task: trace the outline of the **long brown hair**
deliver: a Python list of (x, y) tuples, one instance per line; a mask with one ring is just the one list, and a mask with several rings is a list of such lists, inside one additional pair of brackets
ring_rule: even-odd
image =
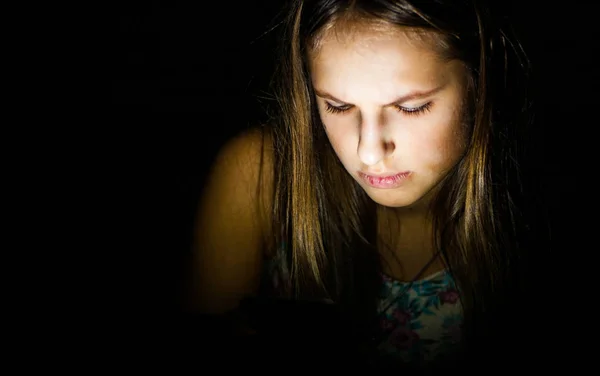
[(376, 206), (343, 168), (327, 139), (315, 105), (307, 63), (307, 54), (324, 28), (342, 19), (380, 20), (395, 25), (431, 32), (449, 58), (462, 61), (470, 73), (470, 91), (466, 104), (470, 133), (464, 157), (444, 179), (432, 204), (435, 243), (458, 284), (467, 322), (484, 324), (488, 312), (494, 311), (512, 291), (514, 278), (506, 273), (518, 271), (520, 229), (525, 228), (522, 213), (517, 210), (522, 194), (518, 168), (520, 124), (529, 120), (520, 116), (527, 107), (522, 84), (527, 76), (528, 62), (519, 45), (509, 34), (510, 29), (496, 22), (482, 1), (430, 1), (292, 0), (283, 27), (278, 68), (274, 76), (273, 87), (278, 107), (272, 122), (272, 135), (275, 153), (275, 184), (273, 213), (276, 245), (286, 244), (296, 298), (329, 298), (345, 307), (365, 327), (373, 323), (377, 297), (379, 261), (376, 247), (375, 214)]

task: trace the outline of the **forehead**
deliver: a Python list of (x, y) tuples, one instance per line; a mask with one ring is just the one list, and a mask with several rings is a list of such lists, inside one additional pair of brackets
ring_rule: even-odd
[(413, 90), (443, 81), (453, 71), (452, 64), (441, 58), (436, 37), (432, 34), (380, 23), (363, 23), (358, 24), (329, 27), (319, 36), (309, 54), (311, 74), (315, 86), (325, 86), (337, 88), (341, 91), (352, 91), (355, 87), (363, 90), (374, 89), (383, 96), (390, 90), (397, 90), (398, 86), (410, 86)]
[(404, 27), (392, 24), (382, 20), (361, 18), (350, 16), (342, 16), (334, 19), (328, 23), (313, 37), (311, 45), (312, 51), (316, 51), (325, 43), (334, 41), (338, 43), (355, 43), (357, 39), (366, 40), (373, 38), (379, 39), (386, 38), (395, 39), (399, 37), (405, 38), (413, 43), (426, 48), (434, 47), (437, 44), (440, 48), (443, 44), (440, 35), (432, 31), (414, 27)]

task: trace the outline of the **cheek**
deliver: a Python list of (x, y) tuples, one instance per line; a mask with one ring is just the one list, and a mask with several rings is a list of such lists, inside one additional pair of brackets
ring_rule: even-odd
[(345, 132), (342, 127), (327, 127), (326, 125), (325, 130), (329, 141), (338, 157), (343, 161), (349, 153), (353, 150), (352, 141), (352, 137), (350, 132)]
[(461, 130), (461, 124), (457, 122), (453, 124), (446, 124), (431, 130), (431, 131), (420, 134), (413, 144), (413, 149), (416, 155), (422, 162), (425, 168), (431, 171), (445, 170), (454, 166), (464, 151), (465, 147), (465, 132)]
[(321, 114), (321, 119), (327, 136), (331, 145), (340, 158), (352, 151), (356, 151), (355, 138), (356, 140), (355, 134), (350, 130), (354, 129), (351, 124), (347, 124), (339, 118), (332, 117), (327, 115), (323, 116)]

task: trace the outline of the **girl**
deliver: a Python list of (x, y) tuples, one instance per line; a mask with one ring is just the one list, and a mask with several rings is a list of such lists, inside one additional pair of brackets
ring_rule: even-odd
[(283, 26), (281, 56), (273, 85), (278, 111), (268, 125), (236, 137), (221, 149), (201, 201), (197, 227), (195, 303), (199, 311), (218, 315), (237, 310), (245, 297), (269, 294), (289, 300), (330, 302), (341, 310), (349, 329), (383, 357), (421, 366), (447, 360), (460, 352), (475, 359), (500, 348), (497, 335), (516, 322), (505, 319), (513, 307), (521, 302), (515, 292), (526, 292), (521, 284), (527, 235), (526, 197), (517, 163), (523, 161), (519, 141), (528, 117), (524, 91), (528, 65), (520, 46), (484, 1), (468, 0), (409, 1), (405, 0), (293, 0)]

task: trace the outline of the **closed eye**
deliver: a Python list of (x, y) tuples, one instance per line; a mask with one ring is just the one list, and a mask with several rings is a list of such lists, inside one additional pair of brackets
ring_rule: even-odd
[(410, 116), (417, 116), (429, 111), (431, 111), (430, 110), (432, 106), (432, 102), (428, 102), (418, 107), (410, 108), (411, 107), (395, 106), (395, 107), (398, 111)]
[(344, 113), (350, 110), (353, 106), (350, 105), (336, 106), (331, 105), (329, 102), (325, 102), (326, 106), (326, 111), (331, 113), (333, 114), (337, 114)]

